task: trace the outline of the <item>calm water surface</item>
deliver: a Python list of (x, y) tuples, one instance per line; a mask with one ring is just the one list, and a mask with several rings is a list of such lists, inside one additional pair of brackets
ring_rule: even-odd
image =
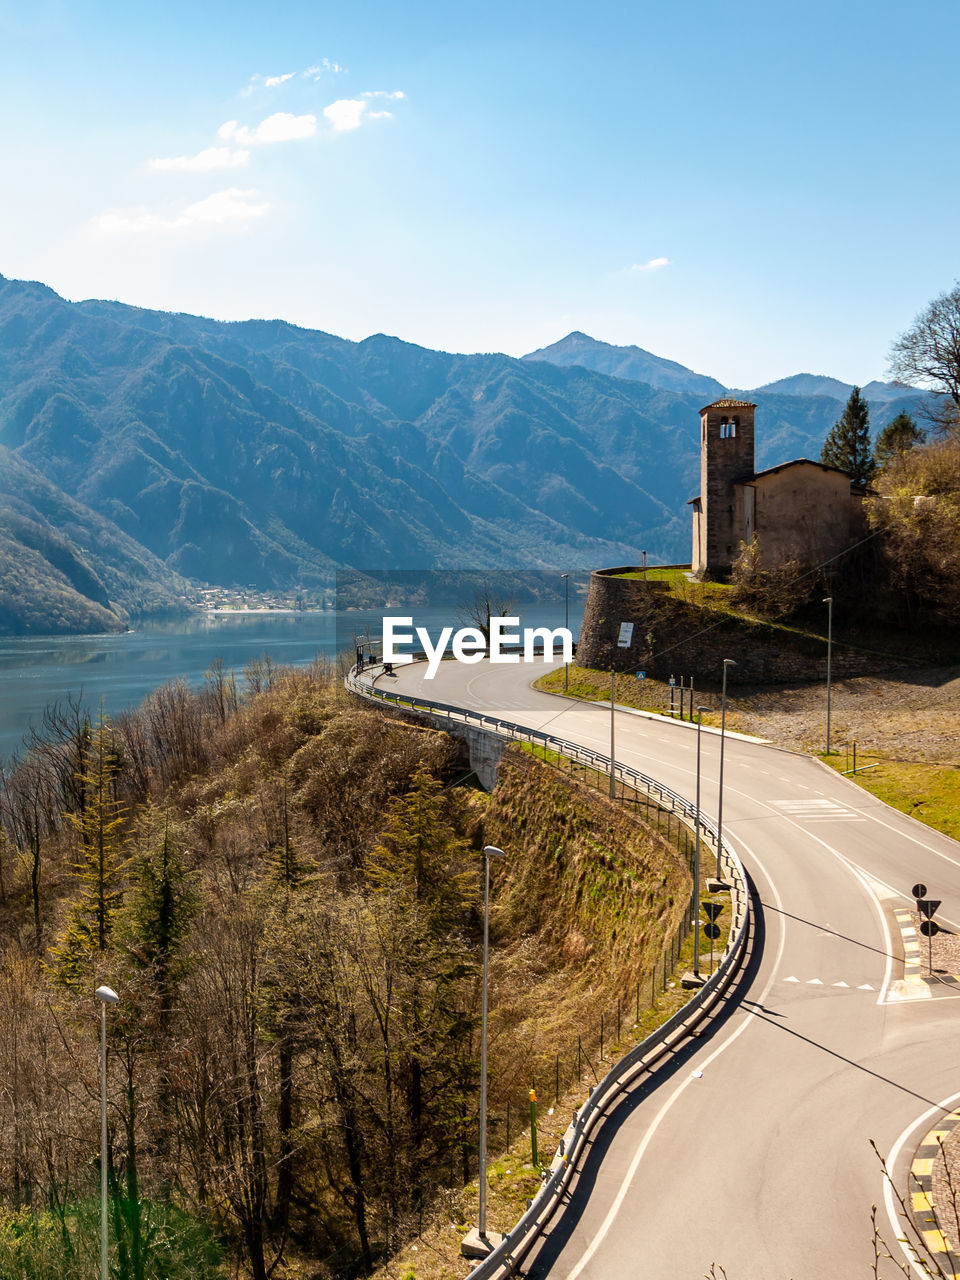
[[(301, 665), (319, 656), (333, 657), (340, 650), (352, 650), (354, 634), (369, 626), (371, 636), (379, 637), (382, 613), (336, 613), (332, 610), (320, 613), (249, 615), (232, 614), (212, 615), (147, 626), (121, 635), (8, 639), (0, 639), (0, 756), (12, 755), (32, 726), (39, 727), (45, 707), (72, 697), (81, 699), (95, 714), (102, 701), (108, 715), (139, 704), (147, 694), (163, 683), (180, 677), (197, 686), (216, 658), (239, 675), (249, 662), (267, 655), (279, 665)], [(445, 611), (413, 610), (416, 625), (427, 625), (434, 636), (441, 625), (463, 625)], [(562, 625), (555, 611), (535, 608), (523, 614), (522, 625)], [(576, 636), (583, 607), (571, 611), (571, 625)]]

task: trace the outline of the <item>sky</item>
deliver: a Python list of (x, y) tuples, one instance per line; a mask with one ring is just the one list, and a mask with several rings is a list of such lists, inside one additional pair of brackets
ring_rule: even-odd
[(863, 384), (885, 376), (889, 346), (929, 301), (960, 278), (960, 78), (956, 73), (960, 10), (956, 0), (791, 2), (491, 0), (248, 3), (233, 1), (0, 0), (0, 47), (4, 49), (0, 143), (0, 275), (42, 281), (70, 300), (92, 297), (231, 320), (274, 316), (356, 340), (378, 332), (446, 351), (527, 353), (577, 330), (618, 345), (637, 345), (743, 389), (803, 371)]

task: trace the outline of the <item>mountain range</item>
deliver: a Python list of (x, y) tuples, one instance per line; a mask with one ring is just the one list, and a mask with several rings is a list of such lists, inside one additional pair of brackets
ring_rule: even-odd
[[(636, 348), (617, 348), (578, 333), (527, 357), (447, 354), (379, 334), (357, 343), (276, 320), (228, 323), (102, 301), (67, 302), (43, 284), (0, 279), (0, 633), (104, 629), (141, 613), (181, 607), (190, 583), (309, 590), (330, 581), (336, 567), (388, 569), (436, 567), (589, 568), (602, 564), (683, 559), (688, 553), (687, 500), (698, 487), (698, 408), (724, 391), (721, 383)], [(846, 396), (845, 383), (801, 375), (758, 389), (758, 465), (816, 455)], [(917, 392), (878, 383), (871, 404), (875, 429), (916, 402)]]

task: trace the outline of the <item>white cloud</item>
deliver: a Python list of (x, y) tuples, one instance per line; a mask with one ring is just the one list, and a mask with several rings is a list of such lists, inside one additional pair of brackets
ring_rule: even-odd
[(237, 150), (227, 147), (209, 147), (192, 156), (186, 156), (154, 158), (149, 161), (149, 168), (156, 171), (193, 172), (206, 172), (217, 169), (245, 167), (249, 160), (249, 152), (245, 150)]
[(234, 142), (242, 146), (255, 146), (309, 138), (316, 132), (317, 118), (312, 113), (296, 116), (290, 113), (279, 112), (267, 117), (252, 129), (234, 120), (227, 121), (218, 129), (218, 135), (222, 140)]
[(404, 92), (365, 91), (360, 98), (350, 99), (340, 99), (325, 107), (323, 113), (337, 132), (356, 130), (364, 119), (392, 119), (393, 113), (386, 110), (375, 111), (370, 109), (371, 100), (376, 99), (399, 100), (405, 97)]
[(350, 131), (359, 127), (367, 107), (366, 102), (361, 99), (340, 99), (325, 107), (323, 113), (332, 125), (335, 131)]
[(345, 72), (345, 68), (334, 61), (324, 58), (317, 64), (310, 66), (301, 73), (303, 77), (318, 80), (326, 73), (337, 74)]
[(272, 88), (280, 85), (293, 78), (297, 73), (292, 72), (276, 76), (265, 77), (264, 84), (266, 88)]
[(151, 232), (170, 232), (197, 226), (220, 226), (230, 223), (236, 224), (262, 217), (270, 207), (256, 190), (229, 188), (210, 195), (201, 200), (185, 206), (180, 212), (169, 215), (156, 214), (143, 209), (131, 210), (113, 210), (103, 213), (96, 221), (97, 228), (106, 235)]
[(670, 265), (670, 260), (665, 257), (658, 257), (649, 260), (645, 263), (641, 264), (633, 264), (630, 269), (633, 272), (641, 272), (655, 270)]

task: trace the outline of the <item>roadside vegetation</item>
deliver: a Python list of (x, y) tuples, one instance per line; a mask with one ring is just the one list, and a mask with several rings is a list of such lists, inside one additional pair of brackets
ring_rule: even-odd
[[(657, 831), (517, 748), (509, 753), (492, 796), (451, 785), (466, 772), (449, 737), (356, 705), (327, 666), (286, 671), (262, 660), (236, 678), (217, 663), (199, 692), (179, 682), (159, 689), (137, 711), (110, 721), (72, 703), (52, 708), (27, 749), (0, 772), (0, 1091), (10, 1104), (0, 1110), (0, 1274), (40, 1280), (92, 1280), (97, 1268), (99, 1145), (97, 984), (107, 983), (121, 995), (108, 1017), (112, 1267), (119, 1280), (220, 1280), (227, 1277), (364, 1275), (438, 1218), (476, 1176), (481, 846), (494, 842), (510, 855), (495, 877), (492, 922), (490, 1086), (491, 1154), (517, 1140), (531, 1084), (558, 1104), (610, 1055), (612, 1041), (661, 997), (665, 946), (673, 938), (691, 892), (686, 863)], [(509, 1227), (526, 1183), (510, 1190), (497, 1217)]]

